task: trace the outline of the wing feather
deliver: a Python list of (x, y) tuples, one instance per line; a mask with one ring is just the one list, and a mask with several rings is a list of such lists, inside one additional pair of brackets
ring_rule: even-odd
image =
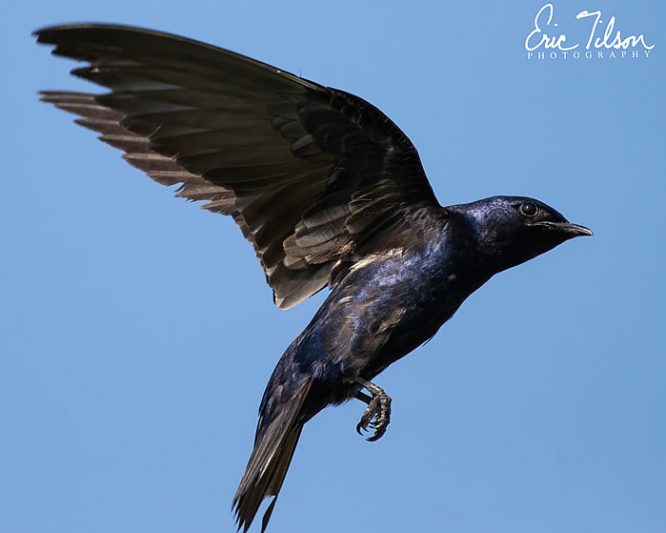
[(79, 116), (78, 123), (99, 133), (101, 140), (123, 151), (126, 160), (163, 185), (181, 184), (176, 196), (205, 203), (204, 209), (232, 216), (252, 245), (273, 290), (276, 304), (284, 308), (293, 306), (339, 278), (330, 278), (334, 267), (359, 260), (370, 247), (375, 251), (383, 246), (379, 234), (421, 208), (438, 205), (412, 143), (395, 124), (371, 104), (349, 93), (323, 86), (230, 51), (164, 33), (121, 26), (89, 24), (51, 27), (36, 32), (39, 42), (54, 45), (53, 53), (88, 63), (72, 73), (109, 89), (108, 93), (99, 95), (58, 91), (44, 92), (42, 99)]

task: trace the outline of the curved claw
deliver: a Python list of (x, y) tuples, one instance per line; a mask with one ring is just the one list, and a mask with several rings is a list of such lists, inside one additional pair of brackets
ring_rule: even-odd
[(378, 440), (384, 435), (386, 430), (385, 429), (378, 430), (372, 435), (366, 438), (366, 440), (370, 442), (374, 442)]
[(357, 432), (359, 435), (363, 435), (363, 432), (367, 432), (370, 428), (374, 429), (373, 419), (378, 415), (376, 414), (377, 408), (377, 402), (371, 402), (371, 405), (368, 406), (356, 427)]
[(387, 427), (390, 422), (391, 398), (387, 395), (378, 387), (374, 386), (373, 395), (369, 403), (356, 427), (356, 431), (360, 435), (372, 429), (374, 433), (366, 438), (367, 441), (374, 442), (380, 438), (385, 434)]

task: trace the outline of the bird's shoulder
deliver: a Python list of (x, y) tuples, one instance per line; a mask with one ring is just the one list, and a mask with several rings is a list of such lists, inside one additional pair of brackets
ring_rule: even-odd
[(452, 222), (450, 213), (445, 208), (426, 206), (408, 213), (380, 232), (370, 241), (346, 261), (341, 261), (332, 274), (332, 287), (339, 285), (344, 281), (350, 281), (347, 276), (354, 274), (356, 278), (370, 278), (377, 277), (376, 283), (383, 285), (391, 281), (391, 274), (402, 273), (408, 276), (411, 271), (416, 277), (427, 263), (438, 260), (437, 257), (443, 253)]

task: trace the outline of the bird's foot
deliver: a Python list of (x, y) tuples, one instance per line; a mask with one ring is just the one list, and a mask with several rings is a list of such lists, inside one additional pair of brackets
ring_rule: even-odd
[(359, 378), (358, 381), (360, 385), (371, 393), (371, 397), (359, 391), (356, 397), (368, 404), (359, 422), (356, 427), (357, 432), (361, 435), (365, 432), (372, 430), (375, 432), (365, 439), (369, 441), (375, 441), (383, 436), (390, 422), (391, 404), (391, 398), (385, 393), (383, 389), (371, 383)]

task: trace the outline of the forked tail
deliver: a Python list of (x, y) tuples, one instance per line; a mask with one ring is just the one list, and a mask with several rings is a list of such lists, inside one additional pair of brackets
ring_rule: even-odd
[(260, 422), (253, 451), (233, 501), (233, 506), (238, 524), (238, 529), (247, 532), (264, 498), (274, 496), (262, 519), (262, 533), (266, 530), (269, 521), (303, 427), (306, 420), (303, 415), (302, 408), (311, 386), (312, 380), (307, 380), (291, 399), (279, 406), (276, 413), (266, 427)]

